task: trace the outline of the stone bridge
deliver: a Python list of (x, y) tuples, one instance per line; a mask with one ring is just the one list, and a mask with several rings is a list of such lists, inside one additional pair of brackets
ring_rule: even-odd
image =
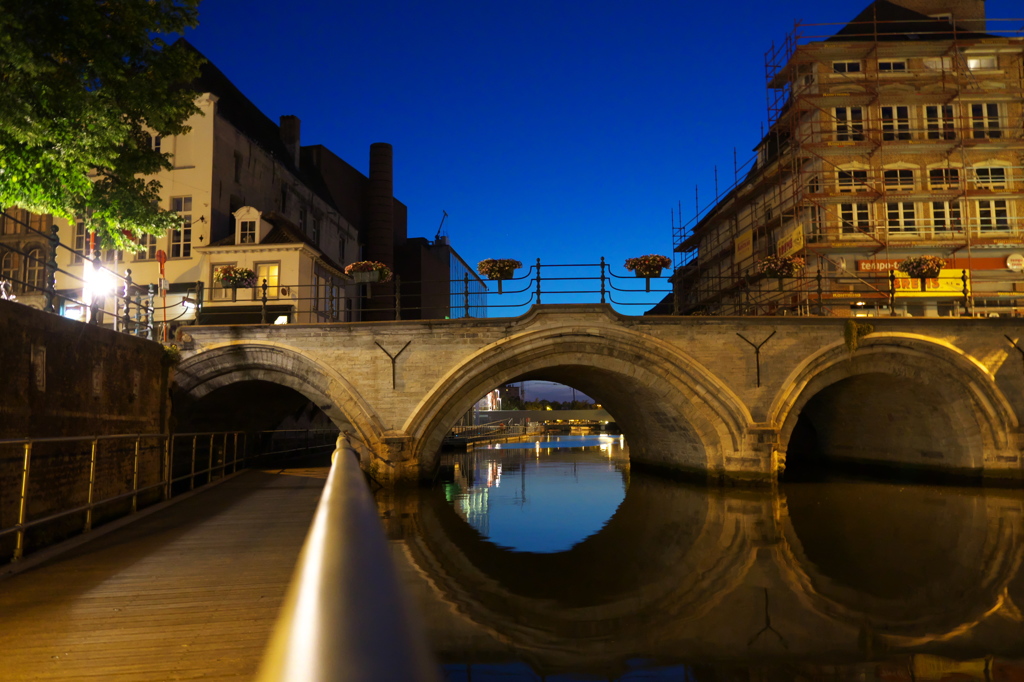
[(357, 441), (363, 467), (385, 484), (432, 475), (443, 436), (487, 391), (509, 382), (542, 378), (573, 386), (600, 402), (615, 418), (627, 437), (632, 462), (722, 480), (773, 482), (796, 452), (808, 448), (832, 458), (908, 468), (938, 469), (981, 478), (1020, 480), (1024, 386), (1024, 322), (1016, 319), (928, 318), (626, 317), (603, 305), (538, 305), (521, 317), (507, 318), (288, 325), (188, 327), (179, 337), (183, 358), (174, 376), (177, 404), (216, 400), (216, 390), (241, 381), (261, 380), (289, 387), (310, 399)]

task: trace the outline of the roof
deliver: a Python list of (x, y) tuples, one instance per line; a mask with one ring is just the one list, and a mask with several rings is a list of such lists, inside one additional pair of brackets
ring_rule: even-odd
[(296, 168), (293, 156), (286, 147), (281, 137), (279, 125), (267, 116), (252, 102), (211, 62), (183, 37), (175, 41), (175, 46), (191, 50), (204, 59), (200, 69), (200, 76), (191, 83), (196, 92), (208, 92), (217, 96), (217, 114), (270, 155), (333, 208), (338, 209), (320, 174), (313, 168)]
[(272, 244), (301, 244), (309, 247), (317, 253), (321, 261), (330, 267), (342, 272), (344, 268), (322, 253), (319, 247), (296, 226), (283, 216), (273, 211), (263, 212), (261, 217), (273, 226), (266, 236), (257, 244), (238, 245), (235, 241), (236, 232), (232, 232), (229, 236), (215, 242), (211, 242), (206, 248), (239, 246), (243, 248)]
[(947, 21), (930, 17), (885, 0), (875, 0), (843, 28), (826, 41), (887, 41), (968, 39), (992, 37), (984, 33), (964, 31), (957, 29)]

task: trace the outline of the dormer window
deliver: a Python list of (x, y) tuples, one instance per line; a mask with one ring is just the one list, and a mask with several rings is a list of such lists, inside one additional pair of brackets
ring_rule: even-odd
[(256, 221), (241, 221), (239, 225), (239, 243), (246, 244), (252, 244), (256, 243), (256, 225), (257, 225)]

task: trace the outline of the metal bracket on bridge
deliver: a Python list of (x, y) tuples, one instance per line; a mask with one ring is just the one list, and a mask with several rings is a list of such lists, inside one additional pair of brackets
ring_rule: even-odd
[(750, 341), (741, 334), (737, 332), (737, 336), (738, 336), (754, 348), (755, 353), (756, 371), (756, 387), (761, 387), (760, 380), (760, 349), (777, 333), (774, 331), (758, 345)]
[(406, 342), (402, 349), (393, 355), (384, 348), (380, 343), (375, 341), (375, 344), (391, 359), (392, 377), (392, 389), (395, 390), (396, 386), (396, 360), (409, 345), (410, 345), (411, 341)]

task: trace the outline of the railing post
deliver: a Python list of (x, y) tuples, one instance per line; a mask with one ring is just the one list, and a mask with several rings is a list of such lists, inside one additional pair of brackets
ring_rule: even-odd
[(138, 510), (137, 498), (139, 478), (140, 446), (141, 437), (137, 436), (135, 441), (133, 471), (133, 491), (131, 509), (131, 513), (136, 513)]
[(819, 268), (816, 275), (817, 285), (818, 313), (819, 317), (824, 315), (822, 300), (823, 298), (823, 278), (820, 267), (820, 262), (819, 264)]
[(174, 434), (164, 435), (164, 457), (165, 489), (165, 500), (171, 499), (172, 489), (173, 461), (173, 448)]
[(123, 327), (121, 331), (125, 333), (130, 333), (131, 325), (131, 293), (133, 285), (131, 269), (126, 269), (124, 283), (124, 287), (122, 292), (123, 310)]
[(470, 311), (469, 286), (470, 282), (468, 273), (464, 273), (464, 317), (468, 319), (470, 316)]
[[(402, 319), (401, 314), (401, 277), (396, 273), (394, 276), (394, 300), (395, 320), (398, 321)], [(421, 298), (421, 317), (422, 315), (422, 307), (423, 303)], [(422, 290), (422, 283), (421, 285), (421, 292)]]
[(88, 485), (86, 518), (83, 533), (90, 531), (92, 527), (95, 480), (98, 450), (98, 439), (94, 438), (91, 445), (89, 482)]
[(541, 261), (539, 257), (536, 260), (536, 287), (537, 305), (541, 304), (541, 300), (542, 292), (541, 283), (542, 279), (541, 274)]
[(148, 287), (146, 309), (145, 319), (146, 329), (146, 338), (149, 340), (155, 340), (154, 306), (154, 302), (156, 291), (153, 284), (149, 284)]
[(267, 313), (268, 291), (268, 280), (264, 278), (261, 286), (262, 292), (262, 296), (261, 300), (262, 304), (261, 311), (261, 324), (267, 324)]
[(49, 243), (50, 247), (48, 257), (45, 266), (45, 280), (44, 292), (45, 304), (44, 311), (50, 313), (56, 312), (54, 304), (54, 300), (56, 296), (55, 287), (57, 266), (57, 251), (59, 244), (58, 228), (56, 224), (51, 224)]
[[(92, 299), (90, 302), (90, 324), (99, 324), (99, 308), (97, 300), (98, 298), (93, 291), (92, 295)], [(94, 253), (91, 262), (85, 266), (93, 268), (93, 281), (95, 281), (96, 273), (97, 270), (100, 265), (100, 251), (97, 249)]]
[(223, 450), (223, 458), (221, 466), (222, 478), (226, 476), (227, 460), (228, 432), (224, 432), (223, 437), (222, 452)]
[(23, 557), (24, 549), (25, 524), (27, 519), (28, 490), (32, 448), (32, 443), (28, 442), (24, 444), (23, 457), (23, 468), (21, 480), (21, 485), (16, 540), (12, 561), (18, 561)]
[(965, 316), (970, 313), (969, 304), (968, 278), (965, 268), (961, 274), (964, 311)]
[(600, 303), (606, 303), (606, 264), (604, 256), (600, 257)]
[(197, 435), (194, 435), (192, 439), (191, 465), (190, 484), (190, 490), (194, 490), (195, 484), (196, 463)]
[(895, 303), (896, 292), (895, 285), (896, 277), (895, 270), (889, 270), (889, 294), (890, 316), (896, 316)]
[(236, 473), (238, 470), (238, 432), (234, 432), (233, 437), (233, 450), (232, 469), (232, 473)]
[(214, 444), (215, 434), (211, 433), (209, 441), (208, 452), (207, 482), (208, 485), (213, 480), (214, 464)]

